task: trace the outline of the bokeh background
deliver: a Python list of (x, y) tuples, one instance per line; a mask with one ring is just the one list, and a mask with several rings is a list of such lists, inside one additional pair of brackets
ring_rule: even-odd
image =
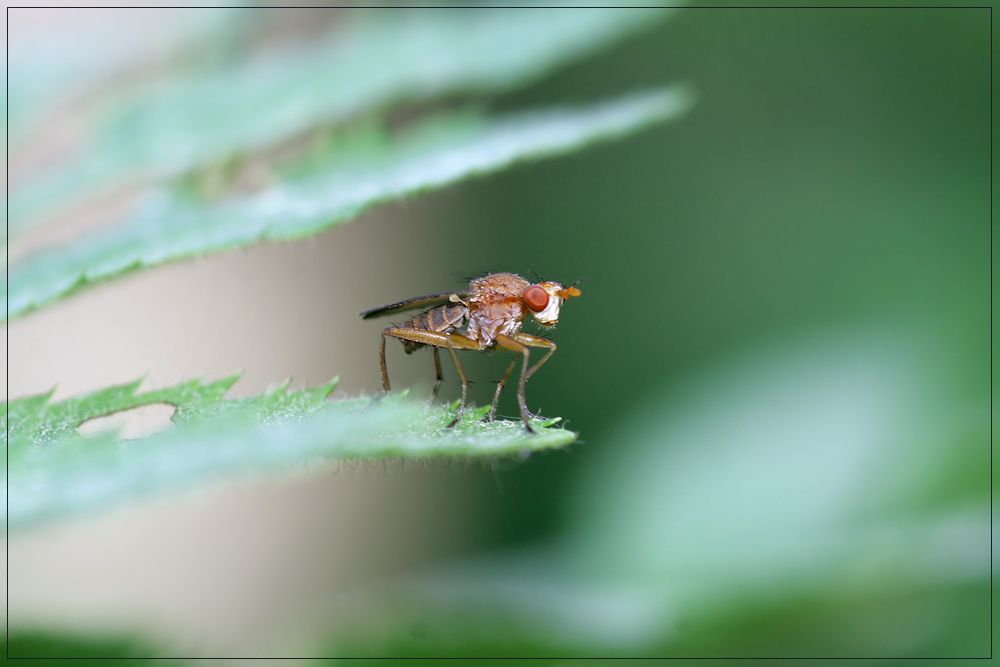
[[(245, 369), (234, 395), (254, 394), (289, 377), (301, 388), (341, 375), (340, 396), (377, 390), (379, 324), (355, 315), (368, 307), (460, 285), (462, 276), (499, 269), (581, 284), (582, 297), (567, 304), (553, 336), (560, 350), (527, 387), (531, 409), (564, 418), (582, 440), (569, 448), (516, 461), (412, 463), (311, 470), (286, 478), (241, 480), (8, 539), (7, 621), (16, 629), (151, 641), (163, 655), (214, 657), (373, 655), (653, 655), (703, 657), (984, 657), (991, 648), (991, 25), (989, 9), (714, 9), (690, 7), (518, 91), (471, 101), (496, 113), (590, 101), (678, 81), (694, 84), (699, 100), (687, 116), (628, 138), (379, 208), (355, 222), (304, 241), (262, 246), (146, 271), (82, 293), (8, 324), (7, 396), (48, 391), (65, 396), (145, 376), (147, 388)], [(194, 10), (18, 10), (8, 13), (10, 57), (52, 44), (139, 65), (130, 76), (171, 65), (161, 54), (190, 30)], [(260, 11), (254, 18), (258, 49), (309, 41), (352, 9)], [(58, 158), (82, 133), (78, 98), (69, 98), (8, 165), (13, 175)], [(14, 253), (115, 221), (130, 204), (127, 192), (61, 215), (11, 241)], [(390, 347), (394, 385), (430, 388), (430, 361)], [(507, 360), (501, 352), (467, 361), (477, 403), (486, 403)], [(457, 396), (454, 372), (446, 367), (446, 395)], [(511, 395), (500, 412), (517, 414)]]

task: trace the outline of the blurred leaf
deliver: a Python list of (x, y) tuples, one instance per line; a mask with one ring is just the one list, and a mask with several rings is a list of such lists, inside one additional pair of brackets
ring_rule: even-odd
[(979, 404), (958, 409), (948, 396), (964, 394), (927, 347), (896, 330), (829, 333), (821, 338), (777, 345), (722, 364), (716, 371), (680, 384), (673, 391), (654, 395), (613, 430), (614, 447), (594, 449), (590, 467), (569, 504), (575, 520), (569, 533), (542, 550), (510, 552), (493, 559), (451, 564), (440, 571), (371, 586), (344, 600), (355, 616), (330, 639), (333, 655), (509, 656), (752, 657), (979, 657), (988, 655), (990, 634), (991, 512), (988, 478), (977, 476), (977, 486), (929, 507), (924, 494), (939, 487), (942, 461), (951, 461), (960, 446), (969, 466), (989, 467), (989, 409)]
[[(943, 474), (958, 473), (964, 483), (967, 467), (989, 467), (989, 409), (969, 399), (949, 362), (950, 354), (914, 333), (913, 325), (828, 332), (755, 350), (666, 392), (652, 395), (614, 431), (619, 446), (612, 452), (599, 452), (571, 503), (576, 519), (571, 538), (577, 567), (595, 577), (659, 589), (691, 623), (709, 623), (766, 605), (783, 606), (803, 597), (820, 596), (838, 606), (853, 598), (861, 610), (870, 599), (886, 597), (898, 620), (867, 634), (860, 631), (830, 655), (925, 655), (926, 648), (958, 631), (946, 604), (940, 618), (911, 618), (904, 599), (911, 595), (948, 596), (951, 587), (967, 587), (976, 598), (989, 581), (991, 566), (990, 488), (985, 476), (976, 476), (976, 485), (929, 505), (926, 495), (941, 488)], [(837, 646), (837, 631), (809, 620), (817, 635), (812, 646)], [(982, 634), (965, 641), (962, 656), (976, 655), (983, 645)], [(958, 456), (966, 460), (964, 466), (947, 465)]]
[(183, 76), (113, 104), (88, 150), (76, 160), (67, 162), (37, 181), (15, 188), (8, 209), (13, 222), (54, 205), (64, 206), (72, 196), (138, 178), (170, 175), (209, 162), (275, 145), (321, 124), (335, 124), (369, 111), (383, 111), (393, 105), (422, 101), (460, 92), (498, 92), (534, 81), (566, 63), (581, 58), (642, 27), (652, 26), (669, 12), (659, 8), (544, 8), (465, 9), (406, 11), (342, 12), (349, 25), (339, 25), (327, 38), (305, 46), (268, 54), (259, 60)]
[(57, 248), (11, 266), (7, 278), (7, 318), (17, 316), (86, 285), (132, 270), (182, 258), (243, 246), (263, 239), (289, 239), (307, 236), (351, 219), (373, 205), (441, 187), (477, 175), (499, 170), (518, 161), (570, 152), (595, 141), (616, 138), (684, 112), (691, 102), (691, 94), (682, 87), (640, 94), (579, 110), (554, 110), (490, 120), (451, 116), (426, 124), (398, 141), (343, 149), (306, 177), (299, 177), (256, 194), (216, 204), (163, 196), (148, 200), (126, 224), (94, 234), (69, 246)]
[[(489, 406), (475, 410), (453, 429), (445, 428), (455, 414), (449, 407), (417, 408), (391, 396), (368, 410), (371, 399), (327, 400), (337, 381), (316, 389), (288, 392), (285, 386), (251, 398), (222, 399), (236, 377), (210, 383), (195, 381), (136, 395), (139, 382), (109, 388), (49, 405), (47, 395), (19, 399), (4, 405), (7, 458), (6, 514), (9, 528), (26, 528), (46, 520), (82, 513), (154, 493), (169, 492), (235, 474), (285, 471), (314, 461), (452, 456), (497, 457), (568, 445), (577, 438), (573, 432), (551, 427), (558, 419), (536, 420), (537, 435), (527, 433), (520, 421), (480, 422)], [(80, 435), (76, 429), (87, 420), (154, 403), (176, 406), (173, 425), (157, 434), (125, 441), (112, 432), (101, 432), (90, 438)]]
[(943, 463), (954, 459), (957, 447), (981, 467), (989, 467), (989, 408), (951, 395), (960, 384), (949, 378), (949, 369), (936, 366), (942, 354), (901, 328), (882, 331), (836, 332), (759, 351), (669, 393), (652, 396), (615, 434), (625, 445), (600, 458), (582, 484), (573, 507), (577, 514), (576, 535), (591, 567), (611, 575), (659, 582), (686, 606), (713, 607), (736, 595), (783, 595), (800, 588), (865, 585), (904, 586), (917, 582), (974, 581), (990, 575), (990, 490), (987, 482), (954, 497), (953, 503), (927, 505), (927, 489), (939, 487)]
[(158, 664), (167, 666), (181, 664), (181, 660), (165, 659), (163, 650), (152, 647), (149, 643), (135, 638), (80, 635), (47, 631), (15, 629), (4, 636), (4, 654), (8, 660), (31, 660), (32, 665), (58, 665), (72, 659), (76, 665), (105, 665), (112, 660), (127, 660), (132, 664)]
[(367, 595), (345, 596), (344, 620), (328, 639), (321, 655), (347, 664), (404, 658), (566, 658), (686, 658), (690, 659), (867, 657), (872, 659), (987, 657), (990, 652), (990, 589), (988, 581), (954, 586), (917, 586), (912, 590), (858, 589), (829, 594), (746, 598), (707, 617), (687, 613), (660, 592), (634, 584), (568, 581), (559, 563), (518, 562), (517, 555), (504, 562), (482, 562), (478, 572), (464, 571), (417, 580), (370, 588)]
[(678, 623), (668, 645), (660, 648), (659, 656), (705, 656), (739, 658), (800, 658), (863, 657), (871, 659), (926, 659), (987, 657), (990, 653), (990, 586), (988, 580), (979, 582), (925, 586), (918, 584), (907, 590), (887, 590), (877, 586), (774, 598), (745, 599), (709, 618), (688, 617)]
[(330, 637), (323, 657), (389, 658), (406, 657), (588, 657), (595, 656), (638, 657), (657, 642), (672, 621), (670, 605), (655, 591), (631, 584), (603, 583), (583, 580), (565, 569), (567, 553), (560, 548), (510, 553), (468, 562), (449, 563), (437, 571), (370, 585), (344, 595), (333, 602), (341, 606), (341, 621)]
[(252, 11), (236, 12), (219, 6), (186, 12), (163, 11), (154, 22), (149, 13), (137, 22), (137, 16), (129, 12), (107, 12), (98, 22), (78, 12), (80, 20), (64, 25), (59, 21), (49, 21), (42, 30), (21, 31), (22, 23), (10, 29), (9, 66), (2, 74), (7, 85), (9, 136), (14, 154), (53, 121), (53, 116), (71, 104), (86, 107), (85, 96), (126, 84), (122, 80), (129, 76), (144, 82), (158, 78), (147, 70), (163, 68), (166, 62), (183, 68), (182, 60), (192, 66), (196, 62), (202, 66), (228, 52), (235, 54), (245, 40), (249, 25), (259, 14)]
[(78, 665), (106, 665), (113, 661), (128, 660), (130, 664), (141, 664), (176, 665), (183, 664), (182, 660), (169, 658), (164, 655), (167, 651), (137, 637), (115, 637), (73, 634), (53, 631), (14, 629), (4, 637), (4, 654), (8, 660), (30, 660), (32, 665), (60, 665), (69, 660)]

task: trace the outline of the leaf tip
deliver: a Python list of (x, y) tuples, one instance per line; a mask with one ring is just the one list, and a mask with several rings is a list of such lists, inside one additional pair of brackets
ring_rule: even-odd
[(323, 398), (328, 398), (336, 388), (339, 384), (341, 379), (340, 376), (335, 376), (325, 385), (321, 386)]

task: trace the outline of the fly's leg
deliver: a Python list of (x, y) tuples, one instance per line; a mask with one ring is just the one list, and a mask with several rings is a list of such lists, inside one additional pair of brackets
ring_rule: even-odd
[(389, 331), (388, 329), (382, 332), (380, 340), (380, 363), (382, 382), (382, 387), (373, 398), (370, 404), (363, 409), (363, 411), (369, 410), (382, 400), (389, 393), (389, 383), (385, 358), (385, 338)]
[(384, 346), (384, 337), (387, 335), (436, 348), (444, 347), (449, 349), (462, 382), (462, 399), (457, 416), (448, 426), (449, 428), (455, 426), (463, 415), (467, 396), (467, 380), (456, 354), (456, 350), (468, 349), (473, 350), (482, 350), (480, 343), (460, 334), (450, 333), (442, 333), (407, 327), (390, 327), (383, 332), (382, 355), (383, 393), (388, 392), (388, 378), (385, 367)]
[[(518, 390), (518, 400), (522, 419), (528, 432), (535, 433), (528, 421), (529, 417), (540, 418), (527, 410), (525, 398), (525, 385), (528, 378), (537, 371), (540, 366), (553, 354), (556, 348), (555, 343), (543, 338), (526, 334), (516, 334), (513, 338), (503, 335), (497, 336), (497, 342), (505, 348), (523, 355), (523, 361)], [(536, 364), (529, 369), (529, 347), (549, 348), (549, 352)], [(501, 382), (501, 387), (503, 381), (511, 371), (511, 366)]]
[[(513, 338), (521, 343), (531, 347), (548, 348), (549, 350), (543, 358), (539, 361), (528, 371), (525, 379), (529, 379), (539, 368), (544, 363), (549, 359), (556, 349), (556, 344), (546, 339), (528, 334), (518, 334)], [(516, 356), (499, 382), (495, 394), (491, 409), (488, 415), (488, 421), (494, 421), (499, 399), (504, 386), (517, 361)], [(530, 417), (538, 418), (540, 417), (528, 411)]]
[(493, 401), (487, 419), (490, 423), (495, 420), (495, 415), (502, 390), (505, 383), (517, 362), (518, 358), (515, 357), (498, 383)]
[(390, 391), (390, 387), (386, 363), (386, 350), (385, 346), (386, 340), (386, 335), (390, 333), (388, 328), (381, 334), (380, 345), (380, 364), (382, 384), (381, 390), (377, 393), (372, 404), (379, 402)]
[(443, 381), (442, 373), (439, 359), (438, 348), (433, 346), (431, 349), (432, 353), (436, 380), (426, 404), (429, 406), (432, 404), (438, 393), (439, 388)]
[(527, 380), (555, 353), (557, 347), (555, 343), (544, 338), (527, 334), (519, 333), (513, 337), (520, 342), (531, 347), (542, 348), (548, 348), (549, 350), (542, 359), (537, 362), (527, 373)]
[(502, 347), (518, 353), (523, 356), (522, 369), (517, 394), (521, 417), (526, 429), (531, 433), (536, 433), (529, 423), (529, 416), (531, 416), (527, 409), (524, 392), (530, 355), (528, 346), (512, 338), (501, 334), (497, 336), (497, 341)]
[[(520, 342), (530, 347), (545, 348), (549, 350), (538, 362), (527, 371), (526, 380), (531, 378), (533, 375), (555, 352), (557, 347), (555, 343), (546, 339), (528, 334), (517, 334), (514, 338)], [(527, 413), (533, 418), (540, 419), (541, 417), (530, 412)]]
[(459, 423), (463, 415), (466, 404), (467, 394), (467, 388), (468, 384), (467, 379), (461, 366), (454, 348), (450, 346), (448, 348), (454, 362), (461, 381), (462, 391), (461, 403), (455, 418), (448, 424), (447, 428), (452, 428)]

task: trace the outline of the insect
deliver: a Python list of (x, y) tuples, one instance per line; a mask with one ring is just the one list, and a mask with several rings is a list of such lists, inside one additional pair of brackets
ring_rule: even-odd
[[(525, 383), (556, 350), (556, 344), (544, 338), (520, 332), (529, 312), (543, 327), (552, 327), (557, 323), (561, 306), (567, 298), (579, 296), (581, 292), (574, 286), (565, 287), (553, 281), (532, 282), (513, 273), (494, 273), (471, 280), (468, 290), (417, 297), (372, 309), (361, 313), (363, 320), (420, 308), (425, 310), (411, 319), (404, 326), (390, 326), (382, 332), (380, 346), (382, 389), (377, 398), (384, 396), (390, 389), (385, 357), (386, 336), (399, 338), (408, 354), (426, 346), (432, 349), (436, 380), (430, 396), (433, 401), (442, 382), (438, 348), (447, 348), (453, 358), (462, 386), (462, 399), (456, 417), (447, 427), (453, 427), (460, 421), (465, 408), (468, 382), (456, 353), (460, 350), (490, 350), (498, 346), (516, 352), (523, 360), (517, 395), (522, 420), (528, 432), (535, 433), (529, 422), (529, 417), (538, 417), (527, 410), (525, 395)], [(493, 421), (501, 392), (518, 359), (515, 357), (499, 382), (488, 416), (489, 421)], [(547, 353), (529, 370), (529, 351), (531, 347), (548, 349)]]

